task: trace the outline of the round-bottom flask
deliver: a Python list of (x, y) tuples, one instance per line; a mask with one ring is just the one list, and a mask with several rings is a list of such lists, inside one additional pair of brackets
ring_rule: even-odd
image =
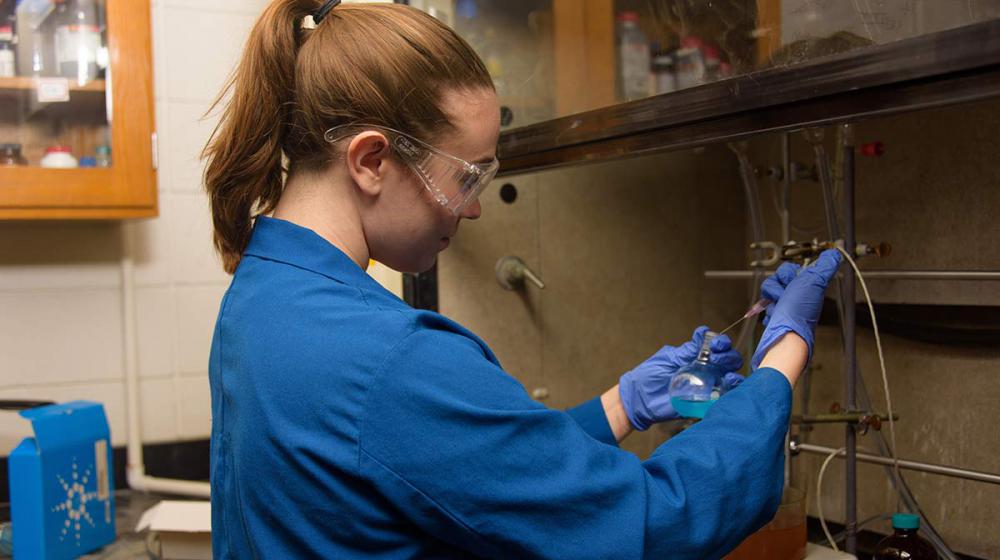
[(710, 348), (712, 341), (719, 335), (710, 331), (705, 334), (703, 343), (697, 358), (690, 364), (681, 369), (673, 378), (670, 384), (669, 389), (671, 404), (676, 412), (682, 417), (695, 418), (703, 418), (708, 409), (722, 394), (722, 383), (725, 372), (709, 362), (711, 352)]

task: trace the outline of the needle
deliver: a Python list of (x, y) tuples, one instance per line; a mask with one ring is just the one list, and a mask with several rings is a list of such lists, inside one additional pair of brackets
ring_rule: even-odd
[(767, 307), (773, 302), (766, 298), (762, 298), (752, 305), (744, 315), (726, 328), (719, 332), (719, 335), (723, 334), (747, 319), (753, 317), (766, 310)]

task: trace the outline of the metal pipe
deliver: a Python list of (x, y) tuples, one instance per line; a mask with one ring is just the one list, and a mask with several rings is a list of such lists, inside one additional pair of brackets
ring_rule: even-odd
[[(845, 398), (848, 412), (857, 410), (857, 379), (855, 282), (855, 274), (852, 267), (845, 265), (841, 290), (841, 308), (843, 317)], [(857, 480), (856, 441), (857, 433), (854, 425), (848, 424), (845, 428), (845, 527), (847, 534), (845, 544), (846, 551), (850, 554), (857, 554)], [(852, 125), (848, 124), (842, 127), (843, 173), (843, 210), (845, 247), (852, 248), (856, 246), (855, 223), (855, 186), (854, 143)], [(834, 228), (835, 220), (829, 227)]]
[[(864, 272), (865, 279), (895, 280), (916, 280), (943, 281), (947, 280), (976, 281), (1000, 281), (1000, 271), (944, 271), (922, 270), (894, 271), (884, 271), (873, 270)], [(753, 277), (753, 271), (729, 270), (731, 271), (709, 270), (704, 273), (705, 279), (724, 280), (745, 280)], [(770, 275), (772, 271), (765, 274)]]
[[(900, 468), (910, 470), (987, 483), (1000, 485), (1000, 474), (972, 470), (951, 466), (899, 459), (898, 463)], [(834, 452), (834, 448), (792, 441), (789, 446), (793, 452), (803, 452), (821, 455), (828, 455)], [(888, 466), (892, 466), (894, 461), (890, 458), (866, 453), (856, 453), (856, 459), (863, 462)], [(841, 452), (836, 456), (844, 457), (845, 453)]]

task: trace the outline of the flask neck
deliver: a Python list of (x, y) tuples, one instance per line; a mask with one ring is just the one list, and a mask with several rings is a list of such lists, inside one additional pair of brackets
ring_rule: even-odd
[(718, 337), (717, 333), (710, 331), (705, 333), (703, 342), (698, 354), (696, 361), (701, 364), (708, 365), (711, 354), (711, 343)]

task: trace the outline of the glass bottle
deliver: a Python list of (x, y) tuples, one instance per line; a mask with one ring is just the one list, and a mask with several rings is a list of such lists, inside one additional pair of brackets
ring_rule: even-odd
[(920, 517), (912, 514), (897, 513), (893, 515), (892, 522), (894, 529), (894, 533), (881, 540), (876, 547), (872, 560), (939, 560), (937, 553), (932, 546), (918, 535)]
[(677, 413), (682, 417), (695, 418), (703, 418), (708, 409), (722, 394), (722, 383), (724, 372), (709, 361), (711, 353), (711, 344), (718, 335), (710, 331), (705, 334), (703, 342), (696, 359), (690, 364), (681, 369), (673, 378), (669, 387), (669, 391), (671, 403)]
[(81, 85), (98, 77), (98, 55), (101, 48), (101, 35), (97, 17), (96, 6), (92, 0), (55, 0), (56, 7), (54, 17), (56, 22), (55, 37), (55, 48), (58, 71), (59, 75), (76, 80)]
[(110, 147), (106, 145), (101, 145), (95, 149), (96, 166), (100, 168), (106, 168), (111, 166), (111, 154)]
[(0, 144), (0, 166), (23, 166), (28, 165), (27, 161), (23, 156), (21, 152), (22, 148), (21, 144), (15, 143), (8, 143), (6, 144)]

